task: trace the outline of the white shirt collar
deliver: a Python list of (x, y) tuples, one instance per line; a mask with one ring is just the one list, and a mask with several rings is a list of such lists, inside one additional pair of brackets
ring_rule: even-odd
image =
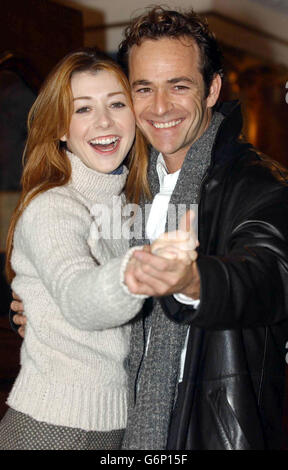
[(180, 169), (177, 171), (173, 173), (168, 173), (168, 170), (163, 156), (162, 153), (159, 153), (156, 166), (160, 187), (160, 193), (164, 188), (166, 189), (170, 189), (171, 193), (172, 193), (177, 182), (178, 177), (180, 173)]

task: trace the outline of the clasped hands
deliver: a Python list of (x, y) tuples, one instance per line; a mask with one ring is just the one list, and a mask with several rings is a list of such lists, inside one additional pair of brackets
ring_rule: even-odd
[(152, 296), (164, 296), (179, 293), (184, 294), (196, 300), (200, 298), (200, 279), (196, 261), (198, 254), (196, 250), (199, 243), (191, 227), (191, 225), (194, 215), (193, 211), (189, 211), (182, 217), (178, 230), (173, 232), (166, 232), (153, 242), (151, 246), (146, 245), (141, 249), (134, 251), (126, 268), (124, 277), (124, 281), (131, 293)]
[[(200, 298), (200, 279), (196, 262), (198, 241), (195, 235), (191, 229), (191, 224), (194, 215), (190, 210), (182, 217), (178, 231), (165, 233), (153, 242), (151, 246), (144, 246), (142, 250), (138, 250), (134, 252), (126, 268), (124, 280), (130, 292), (150, 296), (161, 296), (182, 293), (196, 300)], [(19, 325), (18, 334), (24, 338), (27, 319), (23, 312), (23, 305), (21, 300), (13, 291), (13, 296), (14, 300), (11, 304), (11, 309), (16, 313), (13, 317), (14, 324)]]

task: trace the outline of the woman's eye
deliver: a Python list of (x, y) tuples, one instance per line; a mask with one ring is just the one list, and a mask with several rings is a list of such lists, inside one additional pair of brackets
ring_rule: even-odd
[(111, 107), (114, 108), (122, 108), (126, 106), (125, 103), (121, 102), (114, 102), (116, 103), (112, 103)]
[(89, 111), (91, 109), (88, 107), (81, 107), (80, 109), (79, 107), (76, 111), (76, 113), (80, 113), (78, 114), (84, 113)]

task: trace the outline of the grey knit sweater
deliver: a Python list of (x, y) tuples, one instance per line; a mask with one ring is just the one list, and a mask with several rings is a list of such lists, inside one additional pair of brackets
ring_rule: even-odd
[(16, 276), (11, 287), (22, 298), (28, 321), (25, 338), (21, 351), (21, 369), (8, 400), (11, 407), (38, 420), (57, 425), (81, 428), (87, 430), (107, 431), (125, 427), (127, 411), (127, 380), (124, 365), (129, 346), (130, 326), (122, 326), (136, 314), (143, 302), (141, 298), (129, 295), (120, 283), (120, 272), (124, 254), (128, 247), (128, 241), (123, 239), (104, 239), (99, 232), (99, 225), (92, 215), (96, 203), (105, 203), (106, 207), (112, 204), (113, 197), (119, 197), (123, 205), (125, 199), (122, 192), (127, 176), (127, 169), (120, 175), (104, 175), (88, 168), (76, 156), (69, 154), (72, 166), (72, 179), (69, 184), (52, 189), (36, 197), (25, 210), (16, 227), (12, 263)]

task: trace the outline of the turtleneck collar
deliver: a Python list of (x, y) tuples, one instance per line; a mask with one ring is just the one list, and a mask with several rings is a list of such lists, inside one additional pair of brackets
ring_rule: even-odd
[(128, 173), (128, 170), (124, 165), (122, 174), (111, 174), (101, 173), (86, 166), (79, 157), (68, 151), (65, 151), (71, 163), (72, 171), (71, 179), (69, 184), (85, 197), (92, 201), (95, 200), (99, 201), (99, 196), (105, 200), (105, 199), (120, 195), (123, 191), (126, 181)]

